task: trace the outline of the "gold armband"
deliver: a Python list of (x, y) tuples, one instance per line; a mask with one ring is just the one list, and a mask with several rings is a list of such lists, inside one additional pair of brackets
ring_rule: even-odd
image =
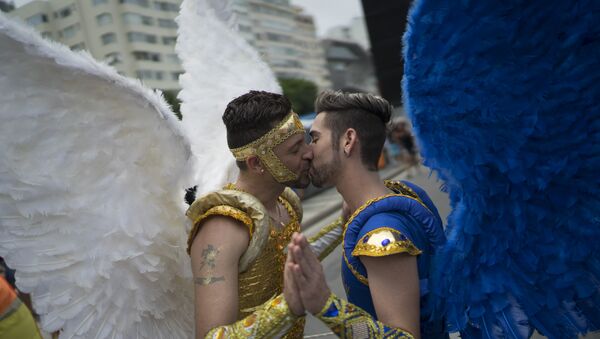
[(414, 338), (412, 334), (399, 328), (393, 328), (386, 326), (382, 323), (373, 319), (370, 314), (358, 307), (338, 297), (331, 293), (325, 305), (321, 311), (314, 316), (325, 323), (338, 337), (343, 338), (355, 339), (360, 338)]
[(246, 317), (233, 324), (214, 328), (208, 332), (205, 338), (213, 338), (217, 339), (232, 338), (263, 338), (282, 337), (291, 328), (293, 324), (301, 318), (296, 316), (291, 313), (283, 295), (279, 295), (263, 304), (263, 306)]

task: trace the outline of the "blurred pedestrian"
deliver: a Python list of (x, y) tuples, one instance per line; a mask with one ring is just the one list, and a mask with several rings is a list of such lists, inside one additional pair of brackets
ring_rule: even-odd
[(388, 135), (388, 139), (386, 143), (386, 149), (388, 157), (391, 163), (398, 163), (412, 166), (417, 164), (420, 162), (416, 143), (410, 125), (407, 119), (403, 117), (399, 117), (394, 119), (390, 124)]
[(34, 319), (30, 311), (24, 303), (18, 298), (17, 293), (5, 278), (5, 271), (4, 266), (0, 265), (0, 339), (12, 339), (16, 338), (23, 339), (40, 339), (42, 338)]

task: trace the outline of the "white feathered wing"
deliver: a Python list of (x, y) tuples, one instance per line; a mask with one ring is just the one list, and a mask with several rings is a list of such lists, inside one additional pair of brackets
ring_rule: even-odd
[(178, 122), (160, 95), (145, 88), (138, 82), (120, 76), (112, 68), (98, 63), (88, 54), (71, 52), (68, 48), (41, 39), (37, 33), (0, 15), (0, 165), (0, 254), (17, 273), (17, 285), (21, 290), (32, 293), (35, 310), (41, 314), (41, 326), (48, 331), (62, 330), (61, 338), (187, 338), (193, 335), (193, 301), (189, 259), (185, 252), (186, 236), (182, 189), (191, 185), (191, 155), (189, 146), (179, 129)]
[(197, 156), (199, 169), (195, 178), (199, 184), (198, 195), (222, 187), (226, 182), (234, 180), (239, 171), (227, 146), (225, 127), (221, 118), (228, 103), (233, 99), (251, 90), (263, 90), (281, 94), (281, 89), (271, 69), (260, 57), (256, 50), (237, 32), (237, 26), (230, 2), (223, 0), (184, 0), (177, 20), (179, 28), (176, 50), (181, 60), (185, 73), (179, 78), (182, 89), (179, 96), (182, 100), (181, 110), (183, 117), (183, 124), (191, 140), (193, 153)]

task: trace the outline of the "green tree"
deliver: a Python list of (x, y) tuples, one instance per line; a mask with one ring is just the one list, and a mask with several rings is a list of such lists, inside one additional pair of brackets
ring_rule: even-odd
[(180, 111), (180, 108), (181, 102), (177, 97), (178, 92), (173, 90), (169, 91), (163, 91), (163, 95), (168, 104), (170, 105), (173, 111), (180, 121), (182, 119), (182, 115)]
[(302, 79), (281, 78), (278, 79), (283, 91), (283, 94), (291, 101), (294, 111), (300, 115), (314, 112), (314, 102), (316, 98), (318, 90), (316, 85), (310, 81)]

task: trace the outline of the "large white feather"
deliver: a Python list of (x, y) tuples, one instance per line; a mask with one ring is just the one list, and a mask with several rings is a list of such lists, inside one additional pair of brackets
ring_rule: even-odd
[(122, 77), (109, 67), (98, 63), (89, 54), (72, 52), (66, 47), (43, 40), (33, 31), (15, 23), (0, 14), (0, 171), (0, 254), (17, 272), (17, 284), (20, 289), (33, 294), (34, 307), (41, 315), (42, 326), (47, 332), (62, 329), (61, 338), (183, 338), (193, 336), (193, 301), (189, 259), (185, 252), (186, 234), (182, 191), (189, 183), (191, 156), (189, 146), (178, 127), (178, 122), (160, 95), (145, 88), (138, 82)]
[(235, 179), (238, 172), (234, 159), (227, 147), (225, 127), (221, 118), (228, 102), (250, 90), (262, 90), (281, 93), (281, 89), (272, 71), (260, 57), (256, 50), (237, 33), (230, 2), (222, 0), (184, 0), (178, 17), (179, 31), (176, 49), (186, 72), (179, 78), (182, 89), (179, 95), (183, 102), (181, 107), (184, 127), (191, 139), (193, 152), (197, 156), (199, 169), (196, 176), (199, 186), (198, 195), (219, 188), (227, 182)]

